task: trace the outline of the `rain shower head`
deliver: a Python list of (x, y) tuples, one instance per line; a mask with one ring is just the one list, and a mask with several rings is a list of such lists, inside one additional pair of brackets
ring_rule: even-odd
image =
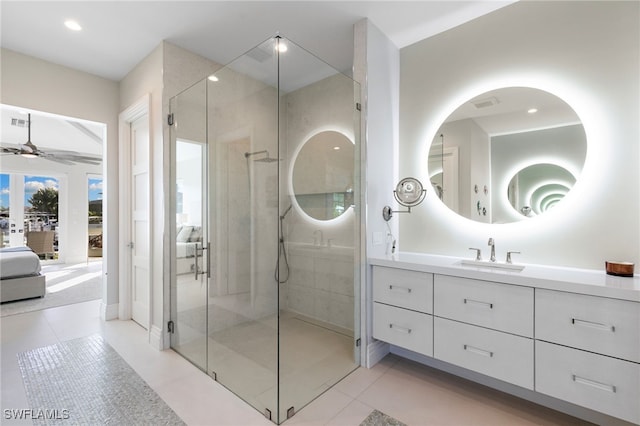
[(247, 159), (252, 156), (257, 155), (266, 154), (266, 157), (253, 160), (256, 162), (261, 162), (265, 163), (278, 162), (279, 160), (280, 159), (270, 157), (270, 156), (267, 150), (261, 150), (263, 151), (249, 152), (245, 152), (244, 156)]
[(257, 159), (253, 161), (258, 162), (262, 162), (267, 163), (276, 162), (280, 161), (278, 159), (269, 157), (264, 157), (266, 158)]

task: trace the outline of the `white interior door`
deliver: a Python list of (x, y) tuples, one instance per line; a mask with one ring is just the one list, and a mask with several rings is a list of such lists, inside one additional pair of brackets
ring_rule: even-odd
[(131, 311), (132, 319), (147, 330), (149, 326), (150, 261), (150, 184), (149, 131), (148, 115), (144, 115), (131, 123), (131, 174), (130, 189), (131, 199), (130, 204), (132, 208), (130, 229), (131, 233), (131, 269), (130, 273), (131, 287)]

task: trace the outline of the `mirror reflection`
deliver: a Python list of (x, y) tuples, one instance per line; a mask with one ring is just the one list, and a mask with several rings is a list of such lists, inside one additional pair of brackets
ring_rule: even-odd
[(560, 166), (552, 164), (536, 164), (524, 168), (514, 175), (509, 184), (507, 196), (512, 207), (518, 212), (526, 217), (532, 217), (543, 213), (552, 208), (565, 197), (575, 183), (575, 177), (567, 170)]
[(292, 179), (293, 188), (295, 199), (302, 210), (312, 218), (320, 220), (329, 220), (339, 217), (353, 204), (354, 162), (354, 143), (342, 133), (335, 131), (323, 131), (313, 136), (305, 142), (294, 160)]
[(579, 176), (584, 164), (587, 146), (584, 128), (575, 111), (559, 97), (542, 90), (526, 87), (507, 87), (486, 92), (469, 100), (451, 113), (433, 137), (427, 166), (432, 185), (442, 202), (452, 211), (471, 220), (488, 223), (509, 223), (540, 215), (557, 205), (571, 189)]

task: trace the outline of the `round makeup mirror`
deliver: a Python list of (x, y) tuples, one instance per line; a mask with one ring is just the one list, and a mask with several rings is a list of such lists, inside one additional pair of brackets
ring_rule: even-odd
[[(433, 137), (427, 165), (432, 186), (439, 189), (435, 193), (450, 210), (471, 220), (488, 223), (508, 223), (543, 214), (562, 200), (578, 179), (586, 157), (587, 144), (585, 130), (577, 114), (565, 101), (550, 93), (539, 89), (527, 87), (507, 87), (486, 92), (469, 100), (452, 112)], [(560, 188), (546, 187), (547, 191), (555, 194), (553, 198), (541, 199), (539, 195), (535, 195), (539, 207), (530, 205), (534, 200), (512, 202), (511, 198), (516, 195), (510, 185), (515, 177), (514, 170), (521, 170), (532, 164), (541, 165), (526, 172), (522, 179), (528, 174), (541, 174), (538, 180), (553, 181), (555, 168), (546, 166), (557, 165), (573, 178), (564, 182), (567, 186), (562, 197)], [(520, 214), (512, 213), (515, 207)]]
[(337, 218), (347, 211), (354, 203), (353, 187), (354, 183), (354, 144), (348, 137), (338, 131), (323, 131), (314, 135), (305, 142), (295, 158), (292, 173), (292, 187), (296, 202), (303, 211), (312, 218), (319, 220), (329, 220)]

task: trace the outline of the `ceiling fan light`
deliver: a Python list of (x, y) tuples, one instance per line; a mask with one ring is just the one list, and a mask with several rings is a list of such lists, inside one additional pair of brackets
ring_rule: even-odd
[(23, 157), (26, 158), (36, 158), (37, 156), (36, 154), (29, 152), (23, 151), (19, 154)]

